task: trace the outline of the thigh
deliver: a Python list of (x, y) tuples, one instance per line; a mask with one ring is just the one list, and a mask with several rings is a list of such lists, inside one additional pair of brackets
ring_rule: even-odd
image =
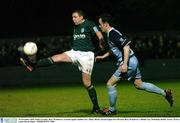
[(77, 58), (78, 66), (81, 71), (90, 75), (92, 74), (92, 72), (94, 64), (94, 53), (92, 52), (80, 52), (77, 56)]
[(64, 53), (60, 53), (62, 54), (58, 54), (51, 57), (54, 62), (72, 62), (71, 58), (66, 54)]
[(139, 65), (137, 58), (134, 56), (130, 58), (129, 61), (128, 70), (127, 75), (127, 79), (130, 80), (132, 78), (136, 77), (137, 72), (139, 75), (140, 73), (138, 72), (140, 72), (138, 67)]
[(63, 53), (65, 54), (70, 58), (73, 63), (76, 63), (77, 61), (77, 52), (72, 49), (73, 50), (70, 50)]
[(89, 52), (77, 51), (71, 50), (64, 53), (67, 54), (71, 59), (73, 63), (74, 64), (78, 66), (79, 70), (90, 75), (92, 74), (92, 72), (94, 64), (94, 53), (90, 51)]
[(113, 75), (117, 78), (121, 79), (121, 78), (129, 80), (137, 75), (136, 74), (136, 73), (139, 74), (139, 71), (136, 70), (140, 70), (138, 68), (138, 61), (136, 57), (134, 56), (135, 57), (131, 57), (129, 60), (128, 67), (128, 71), (126, 73), (122, 73), (120, 67), (118, 67), (118, 68)]

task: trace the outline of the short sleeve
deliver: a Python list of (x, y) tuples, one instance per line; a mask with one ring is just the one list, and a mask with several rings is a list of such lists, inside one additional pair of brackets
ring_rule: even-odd
[(89, 22), (88, 26), (92, 34), (95, 35), (97, 31), (98, 33), (100, 31), (98, 27), (94, 22), (90, 21)]
[(119, 34), (119, 33), (115, 31), (111, 31), (109, 34), (109, 38), (111, 42), (112, 41), (115, 45), (116, 43), (117, 47), (122, 48), (130, 43), (132, 41), (129, 40), (121, 34)]

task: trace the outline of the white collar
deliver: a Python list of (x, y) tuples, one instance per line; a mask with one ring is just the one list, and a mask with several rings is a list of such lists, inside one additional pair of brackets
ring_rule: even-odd
[(111, 31), (115, 28), (111, 27), (108, 31), (107, 34), (109, 38), (109, 35), (110, 31)]
[(85, 20), (84, 18), (80, 24), (84, 23), (85, 21)]

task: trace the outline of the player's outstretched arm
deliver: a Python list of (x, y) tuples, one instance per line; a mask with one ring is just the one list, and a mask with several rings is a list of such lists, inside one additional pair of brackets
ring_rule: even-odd
[(100, 60), (102, 60), (108, 57), (112, 54), (111, 51), (109, 51), (104, 54), (105, 55), (100, 56), (96, 56), (95, 61)]

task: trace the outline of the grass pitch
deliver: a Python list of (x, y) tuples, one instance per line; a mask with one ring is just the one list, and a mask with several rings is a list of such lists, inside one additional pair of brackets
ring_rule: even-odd
[[(75, 85), (70, 84), (68, 85), (42, 86), (30, 87), (24, 86), (26, 87), (12, 87), (0, 88), (0, 117), (106, 117), (99, 114), (91, 114), (91, 110), (92, 106), (86, 90), (84, 89), (83, 85)], [(118, 114), (109, 117), (180, 117), (180, 80), (172, 80), (170, 81), (151, 81), (156, 85), (162, 88), (170, 88), (173, 90), (173, 94), (175, 99), (175, 103), (173, 107), (170, 107), (166, 100), (162, 96), (151, 93), (149, 93), (135, 89), (132, 83), (126, 81), (118, 84), (118, 93), (117, 106)], [(103, 84), (94, 84), (96, 88), (98, 96), (100, 106), (104, 107), (108, 106), (108, 99), (106, 85), (105, 83)]]

